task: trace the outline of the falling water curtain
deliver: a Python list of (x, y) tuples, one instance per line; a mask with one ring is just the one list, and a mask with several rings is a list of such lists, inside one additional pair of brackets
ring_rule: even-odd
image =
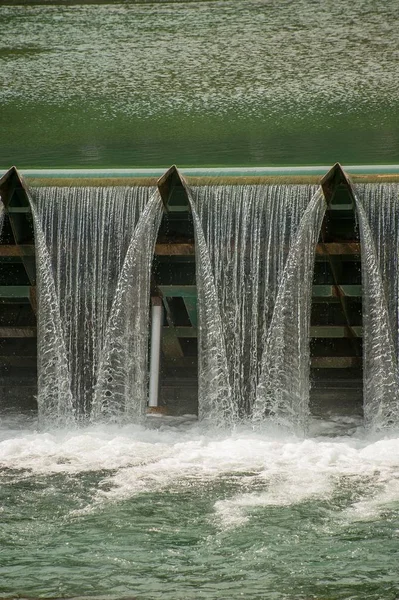
[(383, 184), (360, 184), (355, 186), (356, 205), (361, 243), (362, 269), (363, 326), (364, 396), (364, 413), (366, 426), (371, 429), (380, 430), (399, 426), (399, 375), (398, 371), (399, 351), (399, 185), (393, 182)]
[[(162, 205), (157, 190), (145, 187), (108, 187), (94, 188), (74, 187), (68, 188), (46, 187), (34, 190), (32, 206), (36, 217), (36, 239), (39, 294), (39, 409), (43, 418), (62, 424), (96, 418), (112, 419), (125, 413), (130, 402), (137, 396), (141, 407), (145, 401), (143, 387), (145, 383), (148, 329), (148, 304), (150, 268), (157, 230), (162, 212)], [(129, 355), (125, 348), (118, 372), (108, 373), (107, 368), (115, 350), (113, 343), (137, 343)], [(141, 372), (140, 381), (126, 381), (130, 373), (135, 370), (135, 360), (140, 362), (136, 370)], [(101, 387), (98, 382), (100, 366), (102, 370)], [(135, 302), (141, 294), (142, 300)]]
[[(257, 185), (238, 186), (212, 186), (194, 187), (191, 191), (197, 242), (197, 280), (200, 320), (199, 359), (200, 389), (200, 414), (214, 423), (230, 425), (242, 420), (273, 417), (270, 407), (260, 409), (261, 402), (257, 401), (262, 368), (271, 371), (265, 354), (272, 344), (268, 340), (279, 289), (282, 283), (285, 287), (279, 302), (280, 320), (285, 318), (283, 305), (289, 294), (297, 299), (295, 309), (300, 311), (299, 320), (309, 317), (309, 293), (301, 302), (300, 292), (294, 287), (302, 282), (285, 269), (290, 250), (295, 247), (298, 259), (291, 255), (290, 266), (292, 273), (306, 273), (309, 288), (309, 273), (313, 273), (314, 249), (325, 207), (324, 200), (320, 197), (316, 200), (308, 226), (302, 229), (301, 243), (294, 244), (303, 218), (316, 190), (315, 186)], [(311, 264), (305, 260), (305, 268), (300, 270), (301, 254), (305, 247), (310, 248)], [(297, 359), (309, 362), (308, 354)], [(280, 332), (274, 323), (275, 336)], [(304, 353), (302, 346), (295, 351)], [(292, 321), (296, 315), (287, 315)], [(308, 349), (309, 341), (307, 336), (306, 343)]]

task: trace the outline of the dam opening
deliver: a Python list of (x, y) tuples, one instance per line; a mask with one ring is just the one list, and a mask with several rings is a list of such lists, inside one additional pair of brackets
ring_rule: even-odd
[(398, 306), (396, 257), (385, 236), (397, 238), (398, 183), (365, 182), (367, 175), (352, 182), (338, 163), (322, 177), (281, 183), (277, 180), (185, 180), (175, 166), (155, 181), (116, 182), (34, 181), (26, 183), (14, 167), (0, 181), (3, 220), (0, 250), (1, 272), (1, 376), (2, 404), (5, 409), (35, 410), (38, 402), (42, 420), (62, 425), (92, 422), (141, 422), (147, 412), (149, 379), (150, 305), (160, 307), (160, 373), (156, 371), (149, 411), (173, 415), (196, 414), (213, 425), (231, 426), (241, 421), (250, 422), (255, 428), (265, 420), (297, 432), (306, 432), (309, 416), (335, 412), (363, 415), (368, 427), (383, 429), (398, 423), (397, 331)]

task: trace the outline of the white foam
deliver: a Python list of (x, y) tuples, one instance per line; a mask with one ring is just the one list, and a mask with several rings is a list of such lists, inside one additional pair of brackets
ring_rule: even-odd
[(230, 497), (219, 499), (214, 506), (216, 522), (222, 527), (236, 526), (246, 521), (253, 509), (259, 506), (288, 506), (312, 499), (324, 499), (332, 496), (342, 480), (367, 482), (368, 492), (356, 500), (347, 515), (352, 519), (383, 510), (384, 506), (399, 501), (399, 437), (379, 439), (364, 436), (316, 437), (305, 439), (284, 436), (277, 432), (256, 433), (243, 429), (231, 434), (221, 431), (209, 433), (190, 418), (178, 420), (158, 418), (150, 421), (151, 427), (92, 427), (87, 429), (41, 433), (32, 429), (8, 429), (4, 423), (0, 436), (0, 466), (9, 476), (11, 468), (16, 477), (26, 477), (64, 473), (69, 475), (92, 471), (106, 471), (95, 495), (95, 504), (125, 499), (144, 492), (180, 489), (186, 485), (201, 484), (225, 478), (234, 482)]

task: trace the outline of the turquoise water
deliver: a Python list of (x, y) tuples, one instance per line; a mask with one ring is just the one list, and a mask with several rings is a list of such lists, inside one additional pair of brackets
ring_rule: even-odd
[(38, 433), (34, 419), (4, 418), (0, 435), (1, 523), (0, 597), (21, 596), (59, 597), (104, 595), (111, 598), (132, 597), (139, 599), (230, 599), (243, 598), (275, 600), (395, 600), (399, 594), (398, 556), (399, 516), (399, 444), (397, 436), (384, 439), (366, 437), (357, 418), (332, 416), (329, 420), (314, 419), (309, 439), (287, 438), (273, 430), (257, 434), (243, 429), (232, 434), (204, 431), (193, 418), (150, 418), (147, 427), (99, 428)]
[(396, 0), (322, 1), (316, 4), (310, 0), (267, 2), (260, 0), (222, 0), (216, 1), (50, 6), (0, 6), (2, 37), (0, 44), (0, 115), (2, 135), (0, 142), (0, 166), (5, 168), (14, 163), (20, 167), (83, 166), (151, 166), (254, 165), (331, 164), (338, 160), (345, 164), (393, 164), (399, 162), (399, 92)]

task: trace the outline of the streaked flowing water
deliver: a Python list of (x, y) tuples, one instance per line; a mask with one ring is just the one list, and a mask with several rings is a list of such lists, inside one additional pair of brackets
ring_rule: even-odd
[(0, 242), (3, 228), (5, 213), (5, 208), (3, 203), (0, 198)]
[[(146, 398), (149, 282), (150, 270), (158, 224), (162, 210), (159, 195), (148, 187), (131, 188), (39, 188), (34, 191), (38, 268), (39, 308), (39, 410), (44, 420), (59, 420), (65, 424), (69, 418), (80, 421), (93, 417), (115, 418), (117, 414), (129, 413), (131, 419), (139, 416)], [(108, 371), (108, 366), (114, 359), (116, 354), (119, 358), (112, 375)], [(136, 405), (132, 415), (129, 408), (130, 404)]]
[(260, 373), (253, 413), (254, 421), (262, 421), (267, 414), (275, 423), (302, 432), (306, 431), (309, 417), (310, 365), (310, 325), (312, 294), (313, 270), (315, 259), (315, 250), (326, 208), (324, 197), (320, 189), (314, 195), (303, 214), (296, 233), (291, 242), (284, 268), (278, 287), (271, 320), (260, 361)]
[(399, 241), (399, 186), (395, 184), (367, 184), (357, 186), (358, 197), (356, 199), (362, 250), (363, 314), (364, 392), (364, 410), (365, 420), (369, 427), (376, 429), (397, 426), (399, 418), (399, 382), (398, 359), (399, 338), (398, 329), (399, 295), (398, 255)]
[(272, 2), (261, 0), (184, 1), (180, 2), (153, 1), (97, 4), (0, 6), (0, 21), (3, 25), (0, 46), (0, 93), (2, 136), (0, 142), (0, 166), (111, 166), (228, 165), (331, 164), (337, 160), (345, 164), (392, 164), (399, 160), (399, 94), (397, 28), (397, 0), (353, 0), (349, 2), (319, 1), (297, 0), (294, 9), (291, 0)]
[(0, 197), (0, 243), (1, 241), (1, 237), (3, 233), (3, 227), (4, 223), (5, 211), (4, 205)]
[(121, 416), (131, 422), (142, 420), (146, 414), (147, 403), (149, 324), (149, 309), (151, 268), (157, 235), (163, 211), (163, 206), (158, 191), (155, 191), (141, 214), (130, 242), (119, 278), (104, 336), (104, 342), (99, 363), (91, 414), (94, 421), (105, 420), (117, 420)]
[[(180, 418), (151, 416), (143, 424), (52, 427), (39, 431), (37, 417), (0, 415), (0, 597), (91, 597), (181, 600), (233, 600), (244, 597), (256, 600), (396, 600), (399, 594), (398, 559), (399, 505), (399, 431), (391, 427), (392, 405), (388, 403), (389, 378), (397, 346), (391, 327), (394, 293), (382, 290), (391, 273), (396, 282), (395, 254), (387, 243), (381, 252), (382, 231), (388, 230), (392, 248), (396, 248), (396, 218), (392, 214), (381, 224), (378, 189), (358, 189), (358, 215), (363, 251), (363, 285), (367, 286), (366, 313), (371, 333), (366, 340), (367, 349), (375, 337), (372, 349), (374, 386), (384, 409), (373, 406), (385, 432), (365, 431), (361, 418), (349, 413), (342, 417), (332, 404), (329, 419), (309, 418), (307, 437), (287, 433), (268, 420), (255, 430), (246, 423), (236, 424), (234, 431), (188, 415)], [(249, 389), (256, 409), (260, 388), (248, 374), (254, 351), (262, 364), (269, 355), (279, 368), (266, 370), (270, 382), (281, 381), (279, 367), (288, 368), (290, 392), (293, 377), (306, 354), (307, 311), (299, 302), (306, 299), (312, 270), (311, 257), (325, 205), (311, 187), (299, 188), (293, 198), (282, 188), (273, 190), (280, 202), (248, 186), (242, 190), (246, 204), (236, 198), (228, 212), (224, 198), (229, 188), (194, 190), (192, 199), (197, 233), (199, 274), (205, 299), (218, 300), (208, 351), (228, 329), (225, 324), (240, 324), (242, 339), (232, 329), (224, 353), (210, 352), (208, 366), (223, 364), (208, 388), (221, 403), (215, 416), (231, 411), (232, 394), (223, 405), (223, 391)], [(57, 192), (49, 190), (45, 208), (42, 196), (33, 205), (38, 253), (38, 274), (46, 309), (43, 324), (61, 323), (66, 301), (60, 286), (85, 297), (84, 307), (108, 291), (96, 316), (106, 316), (101, 334), (103, 343), (97, 369), (98, 390), (112, 394), (95, 395), (96, 417), (115, 417), (115, 410), (96, 402), (98, 398), (119, 398), (125, 376), (126, 343), (130, 344), (132, 331), (125, 318), (131, 304), (137, 261), (148, 270), (148, 257), (161, 210), (158, 196), (143, 195), (137, 214), (132, 208), (129, 191), (109, 191), (87, 190), (79, 192), (78, 221), (70, 223), (57, 206)], [(91, 246), (80, 251), (79, 262), (97, 258), (93, 250), (108, 247), (110, 268), (115, 269), (117, 285), (105, 281), (96, 293), (92, 275), (76, 282), (76, 263), (63, 252), (66, 242), (81, 242), (81, 234), (90, 232)], [(48, 326), (48, 343), (56, 335), (49, 352), (58, 352), (49, 363), (52, 384), (59, 393), (58, 368), (68, 366), (69, 390), (73, 388), (67, 343), (61, 344), (65, 332)], [(132, 211), (130, 234), (110, 219), (110, 208), (122, 194), (123, 211)], [(246, 370), (231, 376), (229, 362), (242, 352)], [(227, 321), (220, 307), (228, 306), (228, 292), (219, 296), (224, 284), (231, 286), (232, 319)], [(252, 336), (248, 338), (249, 351), (240, 346), (247, 333), (258, 332), (260, 351)], [(384, 360), (385, 339), (392, 340), (391, 365)], [(112, 253), (113, 237), (105, 244), (107, 228), (117, 237), (119, 251)], [(253, 316), (261, 301), (264, 315), (261, 328)], [(82, 224), (83, 212), (94, 213), (102, 219)], [(292, 365), (280, 360), (282, 347), (293, 355)], [(253, 242), (246, 253), (235, 251), (249, 236)], [(391, 188), (390, 210), (396, 211), (396, 188)], [(218, 217), (220, 234), (215, 235), (212, 213)], [(209, 308), (200, 317), (206, 321), (213, 316)], [(280, 244), (274, 254), (266, 242)], [(285, 203), (286, 217), (277, 211)], [(144, 354), (144, 344), (133, 347)], [(269, 286), (258, 287), (263, 277)], [(142, 264), (139, 249), (147, 257)], [(71, 309), (62, 319), (75, 315)], [(144, 289), (149, 284), (143, 273)]]
[(201, 415), (212, 422), (235, 423), (241, 419), (263, 420), (268, 417), (285, 425), (303, 427), (306, 423), (309, 392), (309, 337), (311, 289), (315, 248), (326, 204), (319, 193), (312, 199), (316, 186), (271, 186), (206, 186), (193, 189), (193, 208), (197, 234), (197, 278), (200, 325), (199, 350), (199, 408)]

